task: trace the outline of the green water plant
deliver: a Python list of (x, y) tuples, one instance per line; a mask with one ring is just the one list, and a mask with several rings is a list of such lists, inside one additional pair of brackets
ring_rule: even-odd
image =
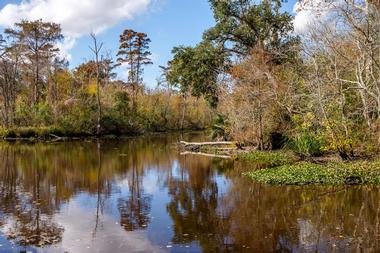
[(297, 161), (297, 160), (296, 156), (295, 156), (289, 152), (279, 151), (275, 152), (263, 151), (255, 151), (248, 153), (244, 153), (237, 155), (238, 159), (247, 161), (251, 163), (255, 163), (265, 165), (264, 167), (275, 167), (293, 163)]
[(262, 183), (274, 185), (297, 185), (320, 184), (334, 185), (351, 184), (380, 184), (380, 161), (357, 161), (347, 163), (339, 162), (323, 164), (318, 164), (307, 162), (302, 162), (280, 166), (275, 168), (263, 169), (253, 171), (246, 173), (247, 176), (256, 181)]

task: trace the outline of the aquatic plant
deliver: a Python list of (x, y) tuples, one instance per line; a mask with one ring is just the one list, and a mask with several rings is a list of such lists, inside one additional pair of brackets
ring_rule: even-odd
[(275, 185), (296, 185), (319, 184), (339, 185), (344, 184), (380, 184), (380, 161), (358, 161), (347, 163), (340, 162), (323, 164), (318, 164), (307, 162), (302, 162), (280, 166), (275, 168), (263, 169), (252, 171), (245, 174), (257, 182)]
[(296, 162), (297, 158), (292, 154), (289, 152), (283, 152), (285, 151), (280, 152), (258, 151), (252, 151), (254, 152), (247, 153), (243, 153), (238, 155), (237, 158), (240, 159), (253, 163), (255, 163), (265, 165), (264, 167), (274, 167), (289, 164)]

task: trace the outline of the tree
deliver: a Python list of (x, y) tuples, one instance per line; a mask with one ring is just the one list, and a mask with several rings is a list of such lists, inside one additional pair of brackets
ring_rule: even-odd
[(96, 87), (97, 91), (96, 93), (98, 110), (97, 125), (97, 134), (99, 135), (101, 131), (101, 125), (102, 109), (100, 97), (100, 91), (101, 75), (100, 77), (101, 72), (100, 53), (102, 49), (103, 45), (103, 43), (99, 44), (97, 40), (96, 35), (92, 33), (91, 37), (93, 41), (93, 47), (90, 47), (91, 51), (93, 52), (95, 57), (96, 75)]
[(117, 54), (119, 57), (117, 60), (119, 66), (124, 64), (128, 64), (128, 83), (132, 88), (132, 98), (133, 110), (136, 111), (136, 106), (137, 94), (140, 86), (143, 81), (142, 77), (145, 65), (149, 65), (153, 63), (150, 58), (151, 54), (149, 50), (149, 44), (151, 41), (145, 33), (136, 32), (130, 29), (126, 29), (120, 37), (120, 45), (119, 50)]
[(48, 63), (57, 56), (59, 50), (56, 46), (57, 42), (63, 39), (63, 35), (61, 33), (61, 29), (60, 25), (54, 23), (44, 22), (40, 19), (35, 21), (24, 21), (15, 24), (16, 29), (6, 29), (5, 34), (11, 37), (15, 40), (15, 44), (21, 49), (21, 55), (29, 69), (31, 70), (33, 79), (31, 83), (33, 92), (32, 101), (33, 104), (37, 104), (40, 100), (46, 88), (45, 81), (41, 74), (44, 69), (46, 70), (49, 65)]
[[(300, 63), (299, 50), (300, 39), (293, 35), (293, 18), (289, 13), (281, 11), (281, 0), (267, 0), (258, 2), (251, 0), (209, 0), (210, 4), (214, 14), (216, 25), (204, 33), (203, 40), (197, 47), (178, 47), (173, 50), (174, 58), (169, 63), (169, 69), (167, 73), (167, 80), (179, 86), (184, 95), (188, 92), (197, 97), (203, 95), (208, 100), (212, 107), (216, 108), (219, 100), (223, 100), (223, 106), (218, 107), (221, 116), (228, 116), (223, 122), (230, 126), (226, 131), (232, 134), (235, 139), (257, 145), (260, 149), (277, 147), (277, 141), (272, 139), (272, 135), (281, 136), (283, 134), (275, 132), (285, 128), (280, 120), (292, 110), (292, 103), (288, 103), (290, 92), (294, 86), (286, 87), (284, 80), (292, 82), (292, 78), (284, 77), (287, 73), (284, 69), (291, 63), (296, 66)], [(230, 83), (223, 87), (224, 80)], [(224, 89), (223, 97), (219, 94)], [(295, 66), (289, 73), (296, 70)]]
[(225, 131), (236, 141), (253, 145), (261, 150), (266, 149), (277, 149), (283, 147), (285, 130), (289, 127), (290, 116), (294, 111), (294, 104), (293, 97), (299, 96), (296, 88), (299, 83), (296, 79), (299, 75), (296, 64), (290, 63), (277, 64), (273, 62), (273, 55), (264, 50), (255, 48), (250, 56), (247, 56), (245, 60), (235, 65), (231, 68), (230, 75), (226, 80), (227, 84), (222, 85), (221, 92), (219, 110), (225, 117), (224, 123), (226, 127)]
[(215, 47), (209, 42), (204, 42), (195, 47), (183, 47), (183, 46), (174, 48), (172, 52), (174, 55), (172, 60), (168, 64), (169, 69), (166, 72), (166, 78), (169, 83), (180, 88), (181, 92), (184, 94), (190, 93), (194, 96), (198, 97), (202, 95), (204, 96), (212, 107), (216, 107), (218, 100), (218, 78), (225, 68), (227, 64), (227, 54), (219, 47)]
[(152, 64), (154, 63), (150, 60), (151, 53), (149, 50), (149, 44), (151, 41), (145, 33), (136, 33), (135, 43), (136, 59), (136, 83), (142, 83), (143, 81), (142, 77), (144, 70), (143, 66)]
[(380, 10), (380, 1), (378, 0), (346, 0), (342, 1), (334, 0), (321, 0), (317, 1), (309, 0), (300, 0), (298, 4), (299, 10), (305, 9), (309, 10), (318, 11), (325, 11), (338, 6), (342, 4), (347, 5), (349, 5), (354, 8), (366, 12), (368, 15), (368, 11), (373, 7), (374, 7), (378, 10)]
[[(83, 63), (76, 67), (74, 71), (74, 75), (78, 82), (82, 84), (87, 85), (91, 82), (91, 80), (96, 78), (97, 72), (97, 65), (96, 61), (92, 60)], [(116, 77), (116, 73), (113, 72), (114, 66), (113, 62), (111, 59), (100, 56), (99, 65), (99, 75), (101, 80), (103, 80), (104, 81), (100, 83), (103, 85), (110, 82), (111, 79)]]
[[(284, 52), (287, 47), (298, 40), (290, 34), (293, 30), (292, 22), (293, 18), (289, 13), (281, 11), (281, 0), (268, 0), (262, 1), (246, 0), (209, 0), (212, 9), (214, 14), (216, 25), (204, 33), (204, 39), (208, 40), (223, 46), (228, 51), (243, 57), (250, 53), (251, 50), (257, 46), (261, 47), (268, 51), (281, 51)], [(284, 57), (278, 52), (278, 57)]]
[(18, 46), (9, 46), (6, 41), (1, 38), (0, 71), (0, 97), (2, 102), (3, 102), (1, 110), (5, 127), (13, 126), (14, 122), (15, 106), (17, 96), (20, 89), (20, 51)]
[[(323, 130), (322, 135), (326, 138), (327, 149), (338, 151), (343, 158), (353, 157), (354, 150), (366, 149), (374, 146), (379, 135), (380, 101), (380, 82), (378, 77), (380, 73), (380, 31), (379, 27), (380, 17), (380, 11), (378, 7), (379, 1), (354, 1), (350, 0), (340, 1), (320, 1), (318, 6), (307, 0), (301, 2), (300, 9), (304, 10), (329, 13), (317, 26), (309, 27), (308, 32), (305, 36), (308, 42), (303, 45), (306, 62), (310, 68), (305, 74), (306, 86), (310, 88), (311, 97), (318, 109), (314, 109), (314, 113)], [(362, 147), (362, 143), (366, 143), (366, 147)]]

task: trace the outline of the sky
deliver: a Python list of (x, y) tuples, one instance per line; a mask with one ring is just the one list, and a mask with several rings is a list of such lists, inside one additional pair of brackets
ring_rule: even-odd
[[(204, 31), (213, 26), (214, 22), (212, 13), (207, 0), (23, 0), (0, 0), (0, 27), (5, 28), (22, 19), (34, 20), (40, 19), (61, 24), (65, 39), (60, 46), (62, 52), (69, 59), (70, 67), (74, 68), (84, 61), (93, 59), (89, 47), (91, 41), (88, 34), (95, 32), (99, 40), (104, 43), (103, 53), (109, 52), (113, 56), (117, 53), (119, 36), (125, 28), (130, 28), (136, 31), (147, 33), (151, 40), (150, 48), (154, 64), (145, 68), (144, 82), (149, 87), (154, 88), (157, 84), (157, 79), (160, 74), (159, 65), (165, 65), (171, 58), (171, 51), (173, 47), (181, 45), (188, 46), (193, 46), (200, 42)], [(297, 27), (303, 27), (309, 13), (293, 13), (297, 0), (288, 0), (284, 5), (284, 10), (296, 15)], [(119, 79), (126, 79), (126, 71), (120, 67), (117, 71)]]

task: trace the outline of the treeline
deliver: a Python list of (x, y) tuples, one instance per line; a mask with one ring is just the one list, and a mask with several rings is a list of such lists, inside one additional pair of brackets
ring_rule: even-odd
[(305, 33), (299, 36), (293, 31), (293, 16), (281, 9), (282, 1), (278, 0), (259, 1), (239, 0), (209, 0), (215, 19), (216, 25), (204, 33), (203, 40), (195, 47), (175, 47), (173, 60), (169, 62), (166, 77), (169, 82), (179, 86), (182, 92), (205, 97), (213, 108), (218, 112), (213, 129), (215, 137), (229, 139), (256, 146), (259, 149), (274, 149), (287, 146), (306, 156), (320, 154), (324, 152), (336, 152), (346, 159), (359, 155), (377, 152), (379, 144), (380, 90), (380, 9), (377, 1), (364, 0), (322, 1), (317, 4), (313, 1), (301, 1), (299, 7), (316, 16), (315, 20)]
[[(103, 44), (97, 40), (95, 35), (91, 33), (92, 43), (89, 50), (89, 61), (82, 63), (71, 71), (68, 61), (60, 56), (60, 51), (57, 46), (63, 39), (60, 25), (37, 20), (17, 22), (13, 28), (6, 29), (1, 37), (0, 46), (0, 133), (1, 137), (24, 137), (71, 136), (115, 134), (136, 134), (148, 131), (161, 131), (185, 129), (202, 129), (210, 125), (212, 118), (211, 110), (207, 106), (205, 100), (187, 96), (161, 79), (155, 88), (148, 88), (144, 85), (143, 78), (144, 66), (152, 63), (150, 59), (149, 45), (150, 41), (146, 34), (127, 29), (120, 35), (120, 48), (115, 56), (103, 48)], [(118, 67), (128, 70), (128, 81), (118, 80), (114, 70)]]

